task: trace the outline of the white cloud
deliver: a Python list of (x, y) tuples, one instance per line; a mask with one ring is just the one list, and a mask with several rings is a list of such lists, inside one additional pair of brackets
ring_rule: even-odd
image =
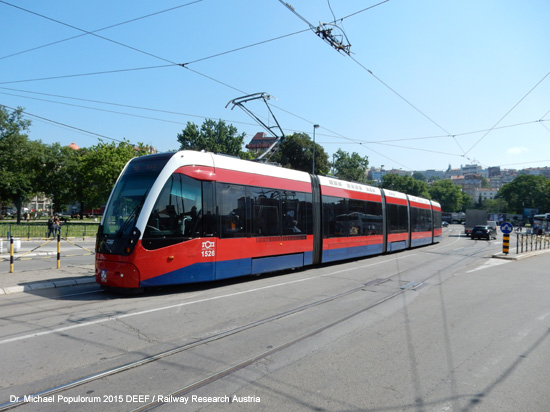
[(522, 153), (527, 152), (528, 150), (527, 148), (522, 146), (523, 147), (513, 147), (508, 149), (507, 152), (509, 154), (514, 155), (518, 155)]

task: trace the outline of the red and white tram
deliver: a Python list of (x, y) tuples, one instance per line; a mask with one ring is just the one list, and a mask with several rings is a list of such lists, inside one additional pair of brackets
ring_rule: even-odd
[(132, 288), (210, 281), (239, 276), (262, 273), (384, 253), (439, 242), (441, 235), (441, 209), (438, 203), (396, 192), (259, 163), (204, 152), (183, 151), (139, 157), (131, 160), (123, 170), (110, 196), (98, 233), (96, 247), (96, 282), (105, 287)]

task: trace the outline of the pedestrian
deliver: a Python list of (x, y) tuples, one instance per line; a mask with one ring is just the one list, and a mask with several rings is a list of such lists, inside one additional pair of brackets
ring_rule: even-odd
[(48, 238), (53, 234), (55, 234), (55, 216), (52, 215), (48, 220), (47, 224), (48, 230), (47, 236)]
[(61, 232), (61, 226), (62, 222), (60, 221), (59, 216), (56, 216), (54, 222), (54, 237), (57, 237)]

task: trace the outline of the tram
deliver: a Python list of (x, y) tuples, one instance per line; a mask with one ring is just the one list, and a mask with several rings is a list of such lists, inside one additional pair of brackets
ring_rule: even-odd
[(105, 287), (134, 289), (148, 287), (210, 281), (247, 275), (264, 273), (397, 251), (439, 242), (441, 238), (441, 206), (433, 201), (375, 187), (205, 152), (182, 151), (137, 157), (128, 162), (118, 179), (110, 196), (97, 234), (95, 268), (96, 282)]

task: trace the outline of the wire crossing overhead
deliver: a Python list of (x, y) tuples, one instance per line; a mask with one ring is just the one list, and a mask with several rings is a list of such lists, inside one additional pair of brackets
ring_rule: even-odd
[[(350, 51), (351, 45), (348, 40), (346, 35), (339, 27), (334, 24), (328, 23), (320, 23), (315, 32), (317, 35), (339, 52), (343, 52), (348, 55), (350, 55)], [(343, 34), (333, 34), (332, 32), (335, 28), (341, 31)], [(347, 44), (343, 42), (344, 37), (347, 43)]]
[[(307, 24), (314, 33), (337, 51), (350, 55), (350, 50), (351, 46), (343, 30), (334, 23), (321, 23), (316, 27), (309, 22), (294, 9), (294, 7), (282, 0), (278, 0), (299, 18)], [(341, 34), (333, 34), (334, 29), (340, 30)]]

